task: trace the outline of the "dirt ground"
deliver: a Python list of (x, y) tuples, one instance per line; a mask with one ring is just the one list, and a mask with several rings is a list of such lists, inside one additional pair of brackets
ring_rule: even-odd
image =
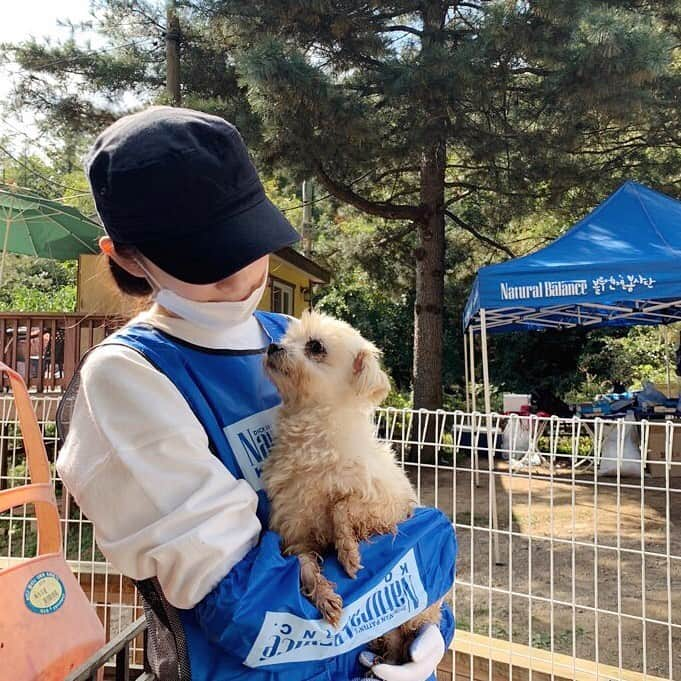
[(672, 489), (665, 493), (662, 480), (646, 478), (642, 491), (639, 479), (624, 479), (618, 489), (615, 479), (596, 480), (592, 471), (573, 475), (569, 468), (556, 467), (552, 474), (548, 466), (512, 474), (505, 463), (499, 462), (496, 469), (500, 566), (490, 554), (490, 512), (489, 473), (481, 471), (477, 487), (467, 461), (453, 469), (408, 468), (423, 504), (435, 505), (455, 520), (459, 545), (455, 605), (458, 628), (486, 635), (657, 676), (681, 680), (681, 478), (672, 479)]

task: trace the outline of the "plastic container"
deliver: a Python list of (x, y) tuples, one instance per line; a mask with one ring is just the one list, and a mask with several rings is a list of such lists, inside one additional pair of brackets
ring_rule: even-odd
[(521, 413), (525, 406), (529, 410), (531, 402), (531, 395), (527, 394), (523, 394), (503, 393), (503, 413)]

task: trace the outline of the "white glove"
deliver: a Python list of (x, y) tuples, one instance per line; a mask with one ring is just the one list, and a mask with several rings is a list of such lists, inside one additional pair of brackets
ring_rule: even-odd
[(429, 624), (422, 628), (410, 647), (410, 653), (412, 661), (402, 665), (374, 664), (376, 656), (368, 651), (362, 652), (359, 657), (360, 663), (366, 667), (370, 667), (375, 677), (388, 681), (426, 681), (436, 670), (445, 653), (445, 643), (439, 628), (434, 624)]

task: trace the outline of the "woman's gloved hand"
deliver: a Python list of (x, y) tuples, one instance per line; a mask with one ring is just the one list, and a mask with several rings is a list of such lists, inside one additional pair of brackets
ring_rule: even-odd
[(432, 677), (445, 652), (445, 641), (439, 628), (434, 624), (429, 624), (422, 628), (410, 647), (411, 661), (402, 665), (374, 664), (376, 656), (371, 651), (363, 651), (358, 658), (363, 666), (370, 668), (374, 676), (385, 681), (426, 681)]

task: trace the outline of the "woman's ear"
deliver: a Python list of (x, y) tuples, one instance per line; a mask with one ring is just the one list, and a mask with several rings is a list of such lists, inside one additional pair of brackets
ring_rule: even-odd
[(109, 236), (104, 236), (99, 239), (99, 247), (103, 254), (110, 258), (118, 265), (133, 276), (140, 278), (146, 278), (146, 274), (135, 259), (131, 256), (119, 254), (116, 250), (113, 240)]
[(111, 256), (114, 250), (114, 244), (112, 239), (108, 236), (102, 236), (99, 240), (99, 245), (100, 249), (104, 255)]
[(369, 350), (360, 350), (355, 357), (353, 361), (353, 378), (358, 395), (365, 397), (373, 404), (377, 406), (385, 399), (390, 391), (390, 382), (388, 376), (381, 368), (378, 359), (377, 353)]

